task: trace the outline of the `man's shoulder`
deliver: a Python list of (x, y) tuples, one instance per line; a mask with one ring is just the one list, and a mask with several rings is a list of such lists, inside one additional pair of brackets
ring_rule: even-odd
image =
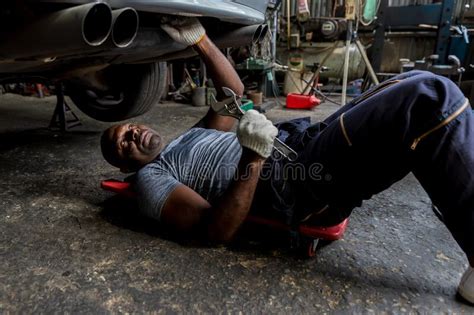
[(158, 175), (160, 173), (156, 171), (158, 171), (162, 168), (161, 166), (160, 157), (157, 157), (156, 159), (150, 162), (144, 166), (139, 170), (137, 172), (134, 177), (135, 181), (140, 181), (141, 179), (149, 177)]
[(190, 142), (203, 140), (208, 139), (214, 139), (233, 135), (233, 133), (231, 132), (219, 131), (219, 130), (203, 128), (199, 127), (193, 127), (174, 140), (168, 145), (168, 149), (172, 149), (175, 145), (183, 141), (186, 143)]
[(140, 191), (147, 190), (160, 190), (160, 188), (170, 182), (176, 182), (176, 176), (171, 168), (158, 157), (158, 158), (144, 166), (139, 170), (138, 170), (133, 179), (133, 184), (136, 190)]
[(211, 134), (219, 131), (211, 129), (208, 129), (200, 127), (192, 127), (170, 142), (170, 144), (175, 143), (173, 142), (178, 142), (184, 138), (194, 137), (203, 134)]

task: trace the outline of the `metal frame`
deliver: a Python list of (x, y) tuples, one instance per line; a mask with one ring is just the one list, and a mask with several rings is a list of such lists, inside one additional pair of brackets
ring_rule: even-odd
[[(373, 48), (372, 64), (376, 72), (380, 72), (385, 38), (385, 32), (388, 30), (398, 30), (409, 29), (413, 31), (420, 30), (419, 24), (433, 25), (437, 25), (437, 39), (433, 53), (439, 55), (437, 63), (444, 64), (447, 62), (450, 34), (450, 30), (455, 0), (443, 0), (443, 3), (413, 6), (389, 7), (388, 0), (381, 0), (378, 16), (378, 26), (376, 30)], [(421, 30), (426, 31), (426, 29)]]

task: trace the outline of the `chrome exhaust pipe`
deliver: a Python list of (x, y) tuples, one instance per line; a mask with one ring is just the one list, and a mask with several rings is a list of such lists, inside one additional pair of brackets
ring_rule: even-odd
[(74, 19), (71, 17), (77, 16), (82, 10), (85, 14), (81, 20), (82, 22), (82, 27), (81, 32), (83, 36), (85, 43), (93, 47), (99, 46), (106, 41), (110, 34), (112, 26), (112, 16), (111, 9), (107, 3), (91, 3), (65, 10), (70, 10), (70, 12), (64, 12), (65, 20), (68, 20), (67, 15), (70, 15), (69, 23), (74, 24)]
[(261, 25), (254, 25), (246, 26), (234, 29), (221, 31), (217, 34), (213, 33), (213, 32), (209, 34), (209, 36), (219, 48), (237, 47), (246, 45), (258, 43), (260, 39), (263, 32), (266, 34), (268, 31), (268, 26), (260, 24)]
[[(144, 57), (140, 59), (141, 63), (151, 62), (156, 61), (156, 56), (160, 54), (160, 60), (173, 60), (195, 56), (197, 52), (191, 47), (185, 47), (172, 41), (166, 33), (161, 28), (143, 29), (139, 28), (137, 37), (134, 41), (125, 51), (129, 51), (139, 52)], [(235, 28), (225, 27), (219, 30), (211, 29), (207, 29), (208, 35), (218, 48), (239, 47), (253, 43), (257, 43), (268, 31), (268, 27), (265, 25), (254, 25)], [(169, 53), (163, 53), (163, 49), (157, 51), (155, 47), (162, 47), (164, 43), (168, 43)], [(175, 50), (180, 48), (184, 50), (178, 51)], [(123, 60), (128, 60), (125, 56)]]
[(111, 32), (112, 26), (112, 12), (108, 4), (101, 2), (96, 2), (73, 7), (42, 16), (35, 21), (11, 33), (8, 37), (3, 39), (0, 44), (0, 57), (5, 59), (34, 58), (50, 59), (60, 56), (76, 52), (88, 51), (92, 49), (96, 49), (107, 40)]
[(139, 24), (139, 18), (138, 14), (135, 9), (128, 7), (112, 11), (112, 26), (111, 39), (113, 43), (116, 47), (123, 48), (128, 47), (133, 41), (137, 35)]
[(269, 26), (266, 24), (262, 24), (261, 26), (261, 30), (258, 38), (257, 41), (258, 42), (260, 43), (263, 42), (263, 41), (267, 35), (269, 31)]

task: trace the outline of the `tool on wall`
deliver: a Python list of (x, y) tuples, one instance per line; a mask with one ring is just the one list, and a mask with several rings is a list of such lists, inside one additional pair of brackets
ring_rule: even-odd
[(420, 60), (416, 60), (415, 62), (411, 62), (407, 59), (401, 59), (400, 61), (402, 64), (402, 72), (405, 72), (413, 70), (421, 70), (428, 71), (432, 72), (436, 74), (445, 76), (456, 82), (458, 86), (461, 86), (462, 77), (465, 71), (465, 67), (462, 67), (460, 59), (454, 55), (448, 55), (447, 60), (447, 64), (438, 64), (439, 55), (434, 54)]
[(310, 16), (310, 12), (308, 4), (308, 0), (298, 0), (298, 20), (303, 22), (308, 20)]

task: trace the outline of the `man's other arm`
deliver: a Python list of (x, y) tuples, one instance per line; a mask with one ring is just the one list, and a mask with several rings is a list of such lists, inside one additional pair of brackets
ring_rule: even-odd
[(178, 186), (170, 195), (161, 212), (161, 221), (165, 227), (174, 233), (193, 234), (198, 234), (213, 242), (226, 242), (232, 239), (232, 238), (248, 214), (254, 195), (258, 181), (265, 159), (248, 149), (244, 149), (239, 163), (237, 175), (220, 199), (212, 205), (193, 190), (185, 185)]
[(230, 185), (219, 199), (212, 205), (189, 187), (182, 185), (177, 187), (169, 196), (161, 212), (161, 220), (167, 228), (179, 233), (200, 232), (212, 241), (223, 242), (229, 241), (234, 235), (244, 220), (248, 213), (252, 203), (260, 174), (266, 158), (271, 154), (274, 139), (279, 132), (265, 116), (251, 109), (240, 120), (237, 130), (237, 136), (243, 148), (237, 171)]

